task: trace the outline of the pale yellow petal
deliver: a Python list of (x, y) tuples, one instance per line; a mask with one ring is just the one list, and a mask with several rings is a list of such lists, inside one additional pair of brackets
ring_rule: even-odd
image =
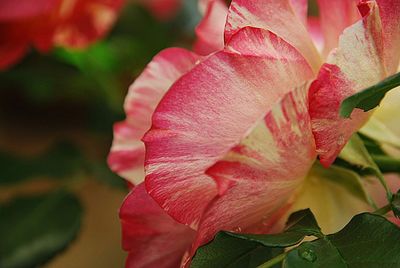
[(342, 185), (329, 178), (323, 178), (313, 167), (313, 169), (305, 181), (302, 187), (299, 191), (291, 208), (287, 215), (289, 215), (293, 212), (303, 209), (310, 208), (316, 217), (316, 218), (324, 233), (331, 233), (336, 232), (346, 225), (354, 215), (362, 212), (371, 210), (368, 204), (357, 197)]

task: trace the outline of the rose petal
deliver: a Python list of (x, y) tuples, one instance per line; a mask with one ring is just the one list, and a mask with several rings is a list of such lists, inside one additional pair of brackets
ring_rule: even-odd
[(370, 206), (356, 197), (353, 193), (331, 178), (326, 178), (314, 169), (313, 168), (305, 180), (301, 188), (296, 194), (292, 205), (285, 216), (286, 217), (282, 217), (281, 225), (283, 226), (291, 213), (303, 209), (310, 208), (317, 220), (317, 221), (323, 232), (328, 234), (337, 232), (343, 228), (350, 220), (353, 216), (359, 213), (372, 210)]
[(309, 17), (307, 21), (307, 28), (310, 35), (314, 43), (314, 44), (319, 52), (322, 53), (324, 48), (324, 38), (322, 30), (321, 25), (319, 18), (315, 17)]
[(387, 70), (389, 75), (395, 73), (399, 65), (400, 57), (400, 1), (396, 0), (376, 0), (377, 4), (378, 2), (380, 16), (381, 18), (383, 31), (382, 31), (384, 43), (384, 58)]
[(347, 97), (380, 81), (387, 75), (382, 62), (383, 57), (380, 21), (379, 16), (378, 9), (375, 3), (371, 2), (369, 6), (370, 10), (363, 19), (345, 30), (339, 41), (339, 48), (331, 53), (327, 63), (323, 65), (317, 79), (312, 85), (310, 89), (310, 113), (318, 152), (320, 156), (321, 163), (327, 167), (331, 164), (352, 135), (355, 132), (368, 120), (370, 113), (365, 113), (360, 110), (354, 111), (350, 119), (344, 119), (339, 116), (339, 109), (342, 101)]
[(227, 187), (220, 195), (213, 200), (207, 208), (199, 227), (196, 246), (205, 243), (212, 239), (218, 230), (251, 233), (268, 233), (279, 218), (275, 213), (284, 209), (295, 190), (303, 181), (314, 162), (316, 156), (315, 145), (308, 113), (307, 90), (309, 86), (305, 85), (289, 93), (278, 103), (268, 113), (252, 130), (242, 141), (233, 148), (217, 163), (207, 170), (207, 174), (216, 180), (224, 182)]
[(307, 24), (308, 6), (308, 0), (290, 0), (290, 2), (295, 12), (299, 18), (303, 23), (305, 25)]
[(195, 233), (192, 229), (176, 222), (161, 209), (158, 205), (147, 193), (143, 184), (140, 184), (128, 195), (123, 204), (120, 211), (121, 225), (122, 223), (123, 249), (130, 252), (126, 262), (126, 268), (172, 268), (179, 267), (183, 256), (185, 252), (190, 246), (193, 240)]
[(272, 33), (259, 29), (245, 28), (232, 38), (227, 51), (217, 52), (198, 65), (174, 84), (160, 103), (153, 117), (153, 126), (144, 139), (146, 146), (146, 187), (153, 198), (172, 216), (180, 222), (196, 227), (206, 206), (217, 193), (213, 179), (205, 175), (205, 171), (219, 160), (233, 147), (240, 142), (261, 118), (288, 92), (313, 76), (311, 68), (297, 50)]
[(360, 0), (318, 0), (321, 27), (324, 35), (324, 44), (325, 44), (323, 52), (324, 56), (328, 55), (330, 51), (338, 46), (339, 42), (339, 38), (345, 28), (349, 27), (361, 18), (359, 12), (357, 8), (357, 4)]
[(176, 48), (169, 48), (159, 53), (146, 68), (131, 86), (125, 101), (125, 111), (128, 118), (123, 122), (115, 124), (114, 129), (114, 140), (108, 160), (109, 165), (113, 171), (134, 184), (140, 183), (144, 178), (144, 145), (140, 140), (151, 125), (151, 118), (153, 113), (161, 98), (173, 83), (192, 68), (200, 58), (200, 57), (184, 49)]
[(223, 49), (224, 45), (224, 29), (228, 10), (226, 4), (220, 0), (209, 0), (205, 12), (204, 16), (202, 20), (196, 28), (196, 32), (197, 40), (194, 46), (194, 51), (199, 54), (203, 55), (207, 55), (219, 50)]
[(274, 33), (299, 50), (309, 62), (315, 71), (317, 71), (321, 64), (321, 59), (318, 52), (314, 46), (312, 41), (304, 25), (295, 13), (291, 5), (288, 0), (283, 0), (279, 1), (273, 0), (258, 0), (254, 1), (242, 0), (233, 0), (229, 9), (228, 18), (225, 30), (225, 39), (227, 43), (234, 33), (244, 27), (249, 26), (265, 29)]

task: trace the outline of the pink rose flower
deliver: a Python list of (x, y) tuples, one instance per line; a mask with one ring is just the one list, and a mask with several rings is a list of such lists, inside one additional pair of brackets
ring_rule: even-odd
[[(279, 231), (288, 214), (296, 208), (310, 207), (322, 223), (323, 229), (330, 230), (340, 227), (354, 214), (370, 208), (333, 182), (321, 179), (313, 167), (318, 155), (323, 165), (330, 166), (352, 134), (368, 121), (371, 113), (354, 112), (351, 119), (339, 118), (339, 105), (344, 98), (377, 82), (396, 71), (400, 56), (400, 3), (394, 0), (360, 1), (337, 1), (319, 0), (320, 18), (307, 18), (307, 0), (258, 1), (233, 0), (228, 11), (222, 1), (210, 0), (204, 5), (205, 17), (196, 30), (198, 37), (195, 47), (195, 53), (177, 48), (166, 49), (156, 56), (139, 78), (132, 84), (125, 102), (126, 120), (115, 125), (115, 138), (108, 162), (113, 170), (137, 186), (125, 200), (120, 213), (123, 232), (123, 246), (129, 253), (126, 267), (169, 267), (188, 266), (196, 248), (210, 241), (219, 230), (250, 233), (265, 233)], [(338, 217), (331, 216), (340, 212)]]
[(122, 6), (123, 0), (76, 0), (72, 1), (64, 0), (2, 0), (0, 3), (0, 70), (4, 69), (17, 62), (24, 56), (32, 45), (41, 52), (47, 52), (54, 46), (61, 46), (71, 48), (83, 48), (94, 42), (105, 35), (116, 19), (118, 12)]

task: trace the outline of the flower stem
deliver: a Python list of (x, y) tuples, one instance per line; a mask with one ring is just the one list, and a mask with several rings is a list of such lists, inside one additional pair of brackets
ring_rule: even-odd
[(387, 204), (387, 205), (373, 212), (374, 214), (383, 215), (384, 215), (391, 211), (391, 204)]
[(273, 258), (257, 267), (258, 268), (268, 268), (272, 267), (277, 264), (281, 262), (285, 259), (287, 255), (290, 251), (287, 251)]
[(385, 179), (383, 175), (379, 169), (380, 168), (377, 168), (375, 173), (380, 182), (384, 188), (386, 192), (387, 198), (389, 202), (392, 202), (393, 194), (387, 184)]

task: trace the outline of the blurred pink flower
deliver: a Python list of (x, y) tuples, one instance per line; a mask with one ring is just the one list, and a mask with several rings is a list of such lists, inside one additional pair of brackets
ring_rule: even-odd
[[(132, 84), (125, 102), (126, 120), (115, 125), (114, 141), (109, 158), (110, 168), (137, 186), (126, 199), (121, 209), (124, 249), (130, 252), (126, 267), (170, 267), (187, 266), (196, 249), (211, 240), (218, 230), (226, 230), (236, 232), (264, 233), (278, 231), (283, 220), (292, 209), (299, 206), (296, 202), (303, 202), (301, 187), (306, 183), (312, 185), (315, 177), (310, 171), (318, 155), (324, 165), (329, 166), (354, 132), (366, 122), (371, 114), (355, 111), (350, 119), (341, 119), (338, 112), (340, 103), (344, 98), (377, 82), (395, 71), (399, 63), (400, 43), (400, 3), (395, 0), (359, 1), (341, 1), (319, 0), (321, 19), (307, 19), (307, 0), (264, 1), (234, 0), (227, 11), (222, 1), (210, 0), (203, 6), (205, 17), (196, 30), (198, 37), (194, 53), (180, 48), (166, 49), (156, 56), (139, 78)], [(330, 222), (340, 220), (368, 207), (364, 205), (356, 206), (350, 197), (340, 216), (331, 218)], [(307, 196), (307, 206), (314, 206), (310, 199), (324, 197), (323, 189), (315, 196)], [(308, 82), (314, 80), (310, 88)]]
[(176, 15), (178, 11), (182, 4), (182, 0), (134, 0), (132, 1), (139, 2), (144, 6), (148, 8), (157, 19), (164, 20), (169, 19), (175, 15)]
[(61, 46), (71, 48), (83, 48), (89, 45), (105, 35), (116, 19), (118, 13), (123, 3), (123, 0), (26, 0), (13, 1), (15, 0), (2, 0), (0, 3), (0, 69), (4, 69), (19, 61), (29, 49), (31, 45), (42, 52), (47, 52), (54, 46)]

